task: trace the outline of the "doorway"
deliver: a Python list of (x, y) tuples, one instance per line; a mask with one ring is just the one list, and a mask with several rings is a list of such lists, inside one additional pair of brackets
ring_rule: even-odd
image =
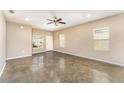
[(46, 51), (54, 50), (53, 49), (53, 37), (51, 36), (46, 36)]

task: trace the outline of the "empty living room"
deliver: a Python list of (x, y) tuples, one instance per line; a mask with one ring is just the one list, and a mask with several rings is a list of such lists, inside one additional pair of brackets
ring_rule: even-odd
[(124, 83), (124, 11), (120, 10), (1, 10), (0, 13), (0, 83)]

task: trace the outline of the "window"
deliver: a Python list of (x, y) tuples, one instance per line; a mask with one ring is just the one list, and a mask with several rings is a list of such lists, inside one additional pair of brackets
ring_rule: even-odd
[(44, 37), (40, 35), (33, 35), (33, 48), (43, 48)]
[(95, 50), (100, 50), (105, 51), (109, 50), (109, 44), (110, 32), (108, 27), (105, 28), (97, 29), (93, 31), (94, 47)]
[(64, 34), (60, 34), (59, 37), (59, 46), (61, 47), (65, 47), (65, 35)]

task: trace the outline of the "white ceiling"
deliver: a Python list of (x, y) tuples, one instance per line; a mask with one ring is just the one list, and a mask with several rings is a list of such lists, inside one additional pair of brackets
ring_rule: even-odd
[[(30, 25), (35, 28), (38, 28), (50, 31), (60, 30), (66, 28), (80, 24), (91, 21), (98, 19), (99, 19), (110, 16), (118, 14), (123, 12), (124, 11), (114, 10), (15, 10), (15, 13), (13, 14), (9, 13), (11, 12), (5, 11), (4, 11), (6, 19), (8, 20), (6, 21), (10, 21), (23, 24)], [(49, 21), (45, 19), (52, 18), (54, 16), (56, 16), (63, 19), (64, 22), (66, 22), (66, 24), (60, 24), (57, 26), (56, 26), (53, 24), (49, 24), (49, 25), (47, 24)], [(29, 18), (29, 21), (26, 21), (25, 18)], [(90, 17), (86, 16), (90, 14), (91, 15)]]

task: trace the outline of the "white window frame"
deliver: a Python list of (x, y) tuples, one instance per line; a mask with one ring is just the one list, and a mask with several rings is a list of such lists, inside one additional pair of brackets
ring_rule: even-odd
[[(108, 27), (103, 27), (105, 28), (93, 29), (93, 34), (94, 46), (94, 50), (101, 51), (108, 51), (109, 50), (109, 46), (110, 34), (110, 28)], [(103, 32), (108, 32), (106, 33), (101, 33)], [(107, 41), (104, 43), (102, 41), (103, 41)], [(96, 44), (96, 43), (98, 43), (97, 47)], [(107, 45), (102, 45), (105, 44)], [(99, 33), (101, 34), (98, 34)], [(100, 41), (101, 41), (101, 42), (100, 42)]]
[(59, 47), (63, 47), (64, 49), (65, 45), (65, 34), (59, 34)]
[[(37, 48), (42, 48), (43, 49), (44, 48), (44, 36), (40, 35), (33, 35), (33, 44), (35, 42), (34, 37), (34, 36), (37, 37), (42, 37), (43, 39), (40, 40), (42, 40), (40, 45), (39, 43), (39, 47), (35, 47)], [(33, 48), (35, 48), (34, 46)]]

